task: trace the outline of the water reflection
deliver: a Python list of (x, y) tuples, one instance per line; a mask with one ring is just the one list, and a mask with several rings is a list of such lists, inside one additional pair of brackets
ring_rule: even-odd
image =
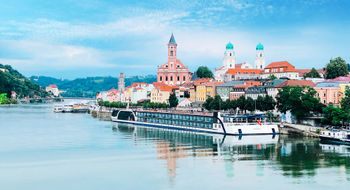
[(251, 161), (255, 164), (255, 170), (256, 176), (264, 176), (264, 170), (271, 167), (275, 170), (281, 171), (282, 175), (287, 177), (298, 178), (303, 176), (314, 177), (317, 173), (317, 169), (324, 168), (338, 167), (346, 180), (350, 181), (349, 173), (350, 175), (350, 146), (344, 146), (320, 144), (317, 139), (309, 138), (300, 138), (284, 136), (271, 136), (267, 135), (263, 136), (230, 136), (203, 134), (171, 130), (139, 127), (135, 127), (124, 125), (117, 125), (113, 130), (131, 135), (137, 141), (154, 141), (154, 147), (158, 155), (158, 159), (166, 161), (168, 177), (172, 179), (176, 177), (176, 171), (179, 166), (177, 163), (179, 159), (183, 159), (189, 157), (205, 157), (224, 162), (224, 168), (226, 173), (226, 177), (231, 178), (235, 176), (235, 163)]

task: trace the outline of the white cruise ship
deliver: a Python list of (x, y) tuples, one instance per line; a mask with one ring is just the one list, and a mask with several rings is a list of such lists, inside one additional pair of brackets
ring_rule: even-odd
[(271, 135), (279, 134), (279, 127), (275, 124), (266, 122), (266, 118), (263, 114), (249, 115), (236, 115), (222, 114), (219, 112), (209, 113), (193, 113), (175, 112), (159, 111), (139, 110), (123, 109), (121, 110), (114, 110), (111, 117), (112, 121), (116, 122), (136, 125), (140, 125), (148, 127), (164, 128), (181, 130), (198, 132), (231, 135), (262, 135), (266, 134)]

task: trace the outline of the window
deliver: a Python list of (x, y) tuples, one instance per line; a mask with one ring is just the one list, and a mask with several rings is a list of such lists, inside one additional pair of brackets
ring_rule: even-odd
[(178, 75), (177, 77), (177, 81), (180, 81), (180, 77)]
[(170, 56), (173, 56), (173, 51), (171, 49), (170, 54)]
[(183, 81), (185, 81), (186, 80), (184, 75), (183, 77)]
[(171, 75), (170, 80), (171, 81), (173, 81), (173, 77)]
[(162, 81), (162, 76), (160, 76), (160, 81)]
[(168, 77), (166, 75), (166, 81), (168, 81)]

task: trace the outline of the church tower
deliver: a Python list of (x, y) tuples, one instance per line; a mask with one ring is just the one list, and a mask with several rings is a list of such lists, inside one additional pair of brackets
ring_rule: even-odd
[(169, 63), (171, 61), (175, 61), (176, 59), (177, 49), (177, 45), (173, 34), (172, 34), (168, 44), (168, 59)]
[(125, 87), (124, 74), (122, 73), (120, 73), (119, 78), (118, 85), (118, 89), (121, 94), (125, 89)]
[(255, 66), (256, 69), (264, 69), (265, 67), (265, 62), (264, 47), (260, 42), (256, 47), (256, 51)]
[(235, 67), (236, 62), (236, 58), (234, 50), (234, 47), (232, 43), (230, 41), (226, 46), (226, 50), (224, 54), (223, 62), (223, 66), (227, 69), (234, 69)]

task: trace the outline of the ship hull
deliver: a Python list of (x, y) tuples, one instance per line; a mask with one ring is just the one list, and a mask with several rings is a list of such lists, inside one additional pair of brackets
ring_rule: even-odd
[[(275, 135), (279, 134), (279, 131), (277, 125), (249, 125), (229, 126), (225, 127), (225, 131), (221, 128), (213, 129), (202, 129), (198, 128), (181, 126), (171, 125), (152, 123), (142, 122), (136, 121), (120, 120), (112, 117), (112, 121), (120, 123), (136, 125), (147, 127), (158, 128), (168, 129), (179, 130), (195, 132), (202, 133), (221, 134), (228, 135), (238, 135), (236, 136), (243, 135)], [(274, 131), (272, 129), (273, 127)], [(240, 133), (238, 132), (241, 131)]]

